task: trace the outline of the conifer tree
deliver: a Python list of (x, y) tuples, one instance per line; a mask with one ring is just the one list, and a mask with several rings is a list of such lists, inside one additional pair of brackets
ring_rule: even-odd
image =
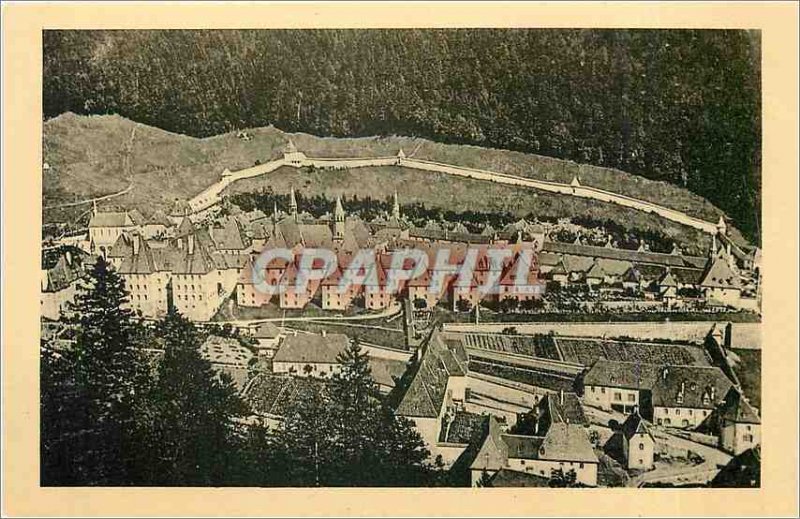
[(131, 311), (125, 308), (128, 296), (122, 278), (108, 267), (103, 258), (99, 258), (79, 288), (73, 308), (76, 340), (72, 347), (60, 353), (58, 357), (47, 355), (42, 360), (43, 405), (42, 428), (48, 438), (57, 438), (58, 447), (50, 453), (58, 459), (53, 474), (42, 479), (63, 484), (102, 485), (129, 485), (136, 445), (136, 424), (135, 415), (138, 405), (137, 387), (144, 385), (147, 375), (140, 357), (135, 348), (135, 341), (140, 335)]
[(246, 411), (229, 376), (215, 373), (210, 363), (201, 356), (199, 349), (201, 337), (194, 325), (173, 309), (155, 328), (156, 340), (164, 346), (164, 356), (158, 366), (156, 378), (148, 395), (148, 409), (145, 421), (148, 444), (158, 447), (145, 450), (139, 463), (141, 479), (147, 484), (168, 485), (220, 485), (232, 483), (234, 476), (231, 471), (237, 464), (240, 436), (236, 418), (244, 416)]

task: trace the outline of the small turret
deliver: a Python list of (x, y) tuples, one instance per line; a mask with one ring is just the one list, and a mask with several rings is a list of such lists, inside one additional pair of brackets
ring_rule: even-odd
[(581, 185), (577, 176), (578, 175), (575, 175), (570, 183), (570, 186), (574, 188), (578, 187), (582, 186)]
[(718, 232), (722, 235), (727, 235), (727, 226), (723, 216), (720, 216), (717, 224), (717, 228)]

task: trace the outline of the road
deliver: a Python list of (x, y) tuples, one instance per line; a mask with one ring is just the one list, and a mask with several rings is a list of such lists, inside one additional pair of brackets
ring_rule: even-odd
[[(670, 433), (668, 429), (651, 425), (651, 431), (656, 439), (657, 443), (665, 443), (673, 450), (690, 450), (702, 457), (704, 461), (697, 465), (689, 465), (685, 463), (671, 464), (656, 462), (656, 468), (633, 477), (628, 482), (628, 486), (639, 487), (649, 482), (662, 482), (679, 484), (696, 483), (707, 483), (718, 473), (719, 467), (728, 463), (732, 459), (730, 455), (718, 449), (707, 445), (682, 438)], [(603, 440), (607, 439), (612, 434), (608, 426), (609, 420), (616, 420), (621, 424), (625, 419), (625, 415), (620, 413), (603, 411), (593, 407), (585, 406), (586, 417), (591, 421), (591, 427), (599, 432)]]

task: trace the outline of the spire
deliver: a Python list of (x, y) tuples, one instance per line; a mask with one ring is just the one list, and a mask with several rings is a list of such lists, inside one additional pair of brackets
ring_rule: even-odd
[(345, 224), (345, 212), (342, 205), (341, 197), (337, 196), (335, 208), (334, 213), (333, 236), (335, 240), (341, 240), (344, 238)]
[(573, 187), (580, 187), (581, 185), (577, 176), (576, 174), (574, 177), (573, 175), (573, 179), (570, 184), (572, 188)]
[(722, 215), (720, 215), (719, 220), (717, 224), (717, 230), (718, 230), (720, 234), (725, 235), (727, 232), (727, 226), (724, 219)]
[(334, 214), (335, 221), (344, 221), (345, 217), (345, 213), (342, 204), (340, 196), (337, 196), (335, 209)]
[(296, 222), (298, 215), (298, 207), (294, 189), (293, 186), (290, 191), (290, 211)]
[(716, 235), (714, 235), (712, 236), (712, 240), (711, 255), (714, 256), (715, 256), (717, 252), (717, 246)]
[(397, 192), (395, 191), (393, 198), (392, 217), (395, 220), (399, 221), (401, 217), (400, 212), (400, 206)]
[(92, 203), (92, 215), (95, 216), (97, 215), (97, 205), (96, 200), (93, 200)]

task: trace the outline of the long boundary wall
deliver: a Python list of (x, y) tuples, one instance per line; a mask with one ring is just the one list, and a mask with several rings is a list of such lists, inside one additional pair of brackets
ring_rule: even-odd
[(306, 158), (301, 161), (289, 163), (281, 159), (233, 173), (226, 172), (218, 183), (211, 186), (190, 200), (189, 204), (194, 212), (206, 209), (218, 203), (223, 190), (235, 181), (258, 176), (272, 172), (284, 165), (295, 167), (311, 166), (326, 169), (344, 169), (396, 165), (424, 171), (429, 171), (509, 185), (514, 185), (567, 195), (593, 199), (655, 214), (672, 221), (695, 228), (710, 234), (717, 234), (717, 224), (692, 217), (682, 212), (642, 200), (593, 187), (560, 183), (527, 178), (484, 170), (451, 165), (418, 159), (398, 157), (356, 158)]

